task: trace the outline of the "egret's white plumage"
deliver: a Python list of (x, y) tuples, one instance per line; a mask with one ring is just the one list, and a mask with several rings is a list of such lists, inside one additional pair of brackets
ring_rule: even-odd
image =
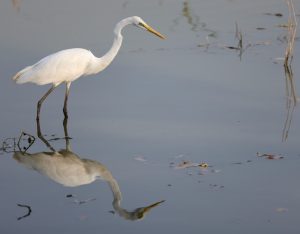
[[(13, 79), (15, 80), (17, 84), (22, 84), (30, 82), (39, 85), (51, 84), (58, 85), (63, 82), (72, 82), (82, 76), (92, 74), (97, 72), (95, 70), (91, 69), (97, 61), (97, 58), (89, 51), (84, 49), (78, 48), (63, 50), (48, 56), (42, 59), (34, 65), (27, 67), (18, 73), (16, 75)], [(100, 71), (105, 68), (104, 63), (101, 67), (101, 62), (100, 60), (97, 71)]]
[(65, 117), (68, 117), (67, 112), (67, 103), (69, 92), (71, 82), (72, 82), (81, 77), (92, 74), (96, 74), (106, 68), (113, 60), (117, 54), (121, 46), (123, 38), (121, 32), (124, 27), (128, 25), (133, 25), (145, 29), (163, 39), (165, 38), (147, 24), (138, 16), (132, 16), (134, 17), (129, 17), (122, 20), (117, 24), (114, 30), (114, 39), (112, 47), (105, 55), (99, 58), (93, 55), (89, 50), (78, 48), (63, 50), (45, 57), (35, 64), (27, 67), (20, 71), (12, 78), (17, 84), (32, 83), (39, 85), (52, 84), (52, 87), (47, 92), (39, 101), (37, 107), (37, 119), (39, 119), (40, 108), (43, 102), (47, 97), (56, 87), (62, 83), (66, 83), (66, 91), (64, 105), (64, 111)]

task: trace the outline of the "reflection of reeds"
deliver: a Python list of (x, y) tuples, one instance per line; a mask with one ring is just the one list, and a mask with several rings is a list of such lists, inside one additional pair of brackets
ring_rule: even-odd
[(288, 38), (287, 36), (288, 42), (287, 47), (285, 53), (285, 59), (284, 66), (286, 67), (291, 64), (293, 58), (294, 44), (296, 36), (297, 24), (297, 22), (295, 10), (293, 2), (293, 0), (286, 0), (289, 12), (289, 16), (287, 28), (288, 28)]
[(286, 94), (287, 98), (286, 105), (286, 119), (284, 125), (282, 136), (282, 141), (286, 141), (287, 140), (292, 121), (293, 114), (296, 104), (297, 100), (294, 83), (293, 76), (293, 72), (291, 66), (285, 64), (284, 66), (285, 70), (286, 86)]
[(293, 71), (291, 66), (290, 65), (284, 66), (284, 67), (286, 82), (286, 91), (287, 99), (291, 101), (296, 105), (297, 100), (296, 91), (294, 84)]
[(296, 35), (297, 23), (294, 5), (293, 4), (293, 0), (286, 0), (289, 12), (289, 17), (287, 27), (288, 31), (287, 40), (287, 45), (285, 53), (284, 66), (285, 75), (286, 81), (286, 97), (287, 95), (286, 107), (287, 111), (286, 118), (282, 135), (282, 140), (285, 141), (287, 140), (292, 121), (293, 114), (297, 101), (296, 88), (295, 90), (293, 75), (293, 71), (291, 65), (293, 58), (294, 46)]
[(188, 1), (184, 1), (183, 5), (182, 14), (185, 18), (186, 17), (188, 24), (192, 26), (191, 30), (194, 31), (196, 31), (199, 23), (199, 17), (196, 15), (192, 16), (191, 9), (190, 11), (189, 3)]
[(239, 49), (239, 55), (241, 61), (242, 55), (243, 51), (244, 53), (243, 42), (243, 35), (241, 31), (240, 31), (238, 27), (238, 23), (236, 21), (235, 23), (235, 39), (239, 40), (238, 41), (238, 46), (236, 47), (238, 51)]

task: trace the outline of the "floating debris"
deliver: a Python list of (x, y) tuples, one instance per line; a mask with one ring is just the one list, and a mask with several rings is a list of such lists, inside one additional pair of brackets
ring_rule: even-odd
[(281, 13), (264, 13), (264, 15), (273, 16), (279, 17), (283, 17), (283, 14)]
[(134, 160), (142, 162), (146, 162), (148, 161), (144, 158), (146, 157), (140, 156), (136, 156), (135, 158), (134, 156)]
[(289, 26), (288, 24), (278, 24), (277, 27), (286, 28), (290, 27)]
[(95, 198), (91, 198), (84, 200), (80, 200), (76, 198), (76, 195), (71, 194), (67, 194), (66, 197), (69, 198), (74, 198), (73, 201), (73, 203), (75, 203), (79, 205), (81, 205), (89, 202), (94, 201), (97, 199)]
[(218, 173), (222, 171), (219, 169), (213, 169), (212, 168), (211, 173)]
[(231, 164), (238, 165), (242, 165), (242, 162), (234, 162)]
[(256, 30), (266, 30), (266, 28), (262, 27), (257, 27)]
[(257, 157), (263, 157), (267, 159), (272, 160), (282, 159), (285, 157), (283, 156), (279, 154), (279, 155), (272, 154), (268, 154), (264, 153), (264, 154), (257, 152)]
[(81, 200), (74, 199), (74, 203), (79, 204), (79, 205), (84, 204), (89, 202), (94, 201), (97, 199), (95, 198), (89, 198), (91, 199)]
[(289, 211), (287, 210), (289, 209), (285, 208), (280, 207), (282, 208), (278, 208), (277, 207), (276, 212), (281, 213)]
[(210, 187), (216, 189), (222, 189), (226, 186), (215, 184), (209, 184)]
[(173, 158), (179, 159), (177, 158), (182, 158), (186, 155), (182, 154), (180, 154), (176, 156)]
[(206, 168), (208, 167), (208, 164), (206, 163), (201, 163), (200, 162), (199, 167)]
[(173, 168), (178, 169), (183, 169), (192, 167), (196, 167), (207, 168), (208, 166), (208, 164), (206, 163), (195, 163), (188, 161), (185, 160), (181, 162), (176, 166)]
[(240, 50), (240, 48), (238, 47), (232, 46), (228, 46), (224, 45), (224, 48), (235, 50)]

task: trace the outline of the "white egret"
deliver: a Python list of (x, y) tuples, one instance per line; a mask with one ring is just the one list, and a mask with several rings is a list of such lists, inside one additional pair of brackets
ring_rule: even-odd
[(63, 50), (45, 57), (35, 64), (27, 67), (17, 73), (12, 79), (18, 84), (29, 83), (33, 83), (39, 85), (52, 84), (52, 86), (38, 102), (37, 105), (37, 114), (36, 119), (39, 120), (40, 109), (44, 101), (53, 90), (62, 83), (66, 83), (66, 88), (63, 111), (65, 118), (68, 118), (67, 105), (70, 87), (71, 83), (81, 77), (84, 76), (98, 73), (107, 67), (115, 57), (121, 46), (123, 37), (121, 33), (123, 28), (128, 25), (133, 25), (146, 30), (163, 39), (166, 38), (143, 21), (144, 20), (137, 16), (133, 16), (124, 19), (117, 23), (114, 30), (114, 39), (113, 44), (109, 51), (103, 56), (99, 58), (95, 56), (88, 50), (80, 48), (75, 48)]

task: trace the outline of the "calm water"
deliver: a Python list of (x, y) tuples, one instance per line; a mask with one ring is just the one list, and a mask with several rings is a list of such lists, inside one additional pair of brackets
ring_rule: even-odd
[[(278, 26), (287, 22), (288, 12), (285, 2), (280, 0), (249, 1), (243, 0), (187, 1), (168, 0), (146, 1), (83, 1), (0, 1), (0, 75), (0, 103), (1, 108), (0, 135), (1, 143), (0, 166), (1, 208), (0, 233), (184, 233), (299, 233), (300, 188), (298, 180), (300, 173), (300, 138), (299, 107), (287, 109), (291, 99), (287, 94), (285, 73), (280, 58), (284, 57), (286, 29)], [(111, 66), (100, 74), (72, 83), (69, 105), (69, 121), (64, 130), (62, 109), (65, 87), (59, 87), (44, 103), (41, 114), (41, 128), (45, 142), (36, 137), (35, 104), (49, 87), (30, 85), (15, 85), (10, 79), (17, 71), (49, 54), (65, 48), (80, 47), (91, 49), (98, 57), (110, 48), (113, 36), (112, 31), (117, 21), (131, 15), (138, 15), (168, 38), (164, 41), (134, 27), (124, 29), (124, 42), (119, 54)], [(13, 148), (13, 137), (17, 142), (22, 130), (37, 138), (26, 152), (22, 154), (17, 147)], [(295, 90), (299, 95), (299, 45), (296, 41), (293, 69)], [(244, 53), (228, 48), (237, 46), (236, 25), (243, 36)], [(190, 163), (207, 163), (209, 168), (193, 167), (183, 169)], [(28, 147), (27, 136), (23, 136), (18, 145)], [(72, 139), (64, 141), (65, 129)], [(299, 14), (300, 2), (295, 1), (296, 10)], [(29, 209), (16, 204), (28, 205), (32, 212), (27, 216)], [(284, 128), (287, 119), (292, 121)], [(46, 141), (56, 152), (52, 152)]]

